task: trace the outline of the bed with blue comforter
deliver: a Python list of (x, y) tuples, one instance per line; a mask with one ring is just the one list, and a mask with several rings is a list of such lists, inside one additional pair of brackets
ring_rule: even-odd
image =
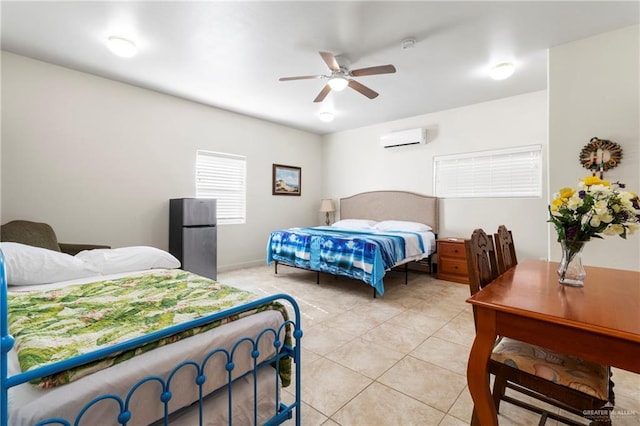
[(419, 260), (430, 256), (435, 247), (435, 237), (432, 231), (409, 232), (411, 231), (368, 229), (355, 229), (341, 228), (339, 222), (333, 226), (327, 226), (285, 229), (272, 232), (267, 245), (267, 264), (274, 262), (309, 270), (343, 276), (363, 281), (373, 287), (378, 294), (382, 295), (384, 291), (383, 277), (387, 271), (396, 266), (415, 260)]

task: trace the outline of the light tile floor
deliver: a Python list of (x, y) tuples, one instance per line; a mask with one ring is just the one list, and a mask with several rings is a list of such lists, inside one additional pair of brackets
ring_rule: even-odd
[[(315, 273), (281, 266), (277, 275), (271, 267), (255, 267), (219, 273), (218, 281), (263, 294), (287, 293), (295, 298), (302, 312), (302, 422), (303, 426), (461, 425), (470, 424), (472, 402), (466, 384), (466, 366), (469, 350), (475, 334), (471, 307), (465, 301), (469, 295), (468, 286), (439, 280), (423, 272), (410, 272), (408, 285), (404, 285), (404, 275), (397, 273), (388, 273), (385, 279), (385, 295), (374, 299), (371, 288), (362, 282), (322, 275), (317, 286)], [(614, 426), (640, 425), (640, 376), (615, 368), (613, 377), (617, 404), (612, 417)], [(537, 425), (539, 416), (502, 401), (499, 419), (501, 425)], [(556, 421), (547, 421), (548, 426), (556, 425)], [(292, 398), (285, 388), (285, 398)]]

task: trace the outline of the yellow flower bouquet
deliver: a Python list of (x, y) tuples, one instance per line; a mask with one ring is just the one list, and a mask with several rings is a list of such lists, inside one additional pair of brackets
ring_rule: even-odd
[[(561, 283), (566, 276), (569, 265), (582, 248), (586, 242), (593, 238), (603, 238), (602, 235), (617, 235), (625, 239), (640, 228), (640, 202), (637, 194), (625, 191), (625, 185), (619, 182), (611, 183), (596, 176), (588, 176), (578, 183), (577, 188), (563, 188), (555, 194), (549, 208), (550, 217), (549, 221), (553, 224), (558, 235), (557, 240), (563, 245), (563, 259), (559, 271)], [(580, 285), (585, 276), (582, 268), (583, 276), (574, 278), (574, 285)], [(565, 270), (561, 271), (566, 260)], [(582, 269), (581, 263), (577, 269)]]

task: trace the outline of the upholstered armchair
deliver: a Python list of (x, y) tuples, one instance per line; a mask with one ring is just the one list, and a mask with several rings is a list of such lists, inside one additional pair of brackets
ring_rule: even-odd
[(34, 222), (22, 220), (14, 220), (5, 224), (0, 227), (0, 241), (5, 242), (14, 242), (32, 246), (44, 248), (73, 255), (85, 250), (101, 248), (110, 248), (110, 246), (104, 245), (59, 243), (56, 235), (52, 227), (45, 223)]

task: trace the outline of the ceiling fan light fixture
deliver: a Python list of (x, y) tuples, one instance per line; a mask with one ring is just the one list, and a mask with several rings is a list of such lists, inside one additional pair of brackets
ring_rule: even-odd
[(334, 120), (335, 116), (332, 112), (328, 111), (323, 111), (319, 113), (319, 117), (321, 121), (326, 122), (330, 122)]
[(135, 56), (137, 52), (137, 48), (136, 44), (132, 41), (123, 37), (117, 36), (109, 36), (107, 40), (107, 45), (111, 52), (118, 56), (128, 58)]
[(395, 67), (391, 64), (362, 68), (354, 70), (349, 70), (350, 63), (346, 58), (341, 56), (337, 57), (328, 52), (319, 52), (322, 58), (330, 70), (330, 75), (309, 75), (289, 77), (280, 77), (280, 81), (300, 80), (309, 79), (322, 79), (328, 81), (321, 90), (313, 101), (315, 103), (323, 102), (333, 89), (335, 91), (340, 91), (348, 87), (370, 99), (376, 98), (379, 94), (363, 84), (357, 81), (357, 77), (383, 74), (396, 73)]
[(515, 69), (515, 65), (510, 62), (502, 62), (493, 66), (490, 71), (490, 76), (495, 80), (503, 80), (509, 77), (514, 73)]
[(332, 90), (337, 91), (341, 91), (345, 89), (348, 85), (348, 83), (349, 83), (347, 79), (341, 76), (334, 76), (336, 77), (332, 77), (328, 82), (329, 87), (330, 86)]

